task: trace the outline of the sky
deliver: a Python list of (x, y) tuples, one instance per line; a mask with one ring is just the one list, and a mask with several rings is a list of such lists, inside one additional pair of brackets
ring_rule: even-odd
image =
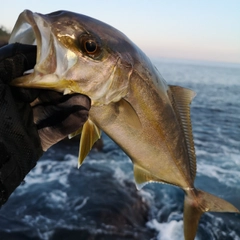
[(87, 15), (100, 20), (109, 24), (121, 31), (126, 35), (146, 53), (151, 58), (167, 58), (221, 62), (234, 63), (240, 63), (240, 0), (83, 0), (59, 0), (55, 1), (51, 0), (32, 1), (26, 0), (6, 0), (1, 2), (1, 7), (0, 24), (10, 31), (13, 27), (19, 14), (25, 9), (41, 13), (49, 13), (58, 10), (68, 10)]

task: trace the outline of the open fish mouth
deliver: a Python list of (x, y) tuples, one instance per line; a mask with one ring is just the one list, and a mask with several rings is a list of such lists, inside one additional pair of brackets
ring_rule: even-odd
[(13, 85), (18, 86), (24, 87), (43, 88), (51, 89), (64, 92), (64, 87), (62, 90), (59, 84), (63, 85), (61, 81), (64, 77), (64, 75), (77, 61), (77, 55), (70, 50), (61, 45), (57, 39), (56, 35), (52, 32), (51, 25), (45, 16), (37, 13), (34, 13), (28, 10), (26, 10), (20, 14), (18, 19), (11, 34), (10, 38), (9, 43), (14, 43), (16, 42), (24, 44), (35, 45), (37, 46), (37, 53), (36, 64), (33, 70), (27, 71), (28, 77), (24, 76), (16, 79), (13, 81)]
[(39, 16), (38, 15), (31, 12), (32, 11), (26, 10), (20, 14), (12, 32), (11, 35), (9, 42), (11, 43), (16, 41), (20, 43), (35, 45), (36, 45), (36, 38), (39, 40), (41, 40), (41, 34), (38, 26), (37, 25), (35, 18)]
[(39, 15), (28, 10), (27, 10), (22, 13), (21, 13), (11, 34), (11, 36), (9, 42), (10, 43), (18, 42), (24, 44), (37, 45), (37, 55), (36, 64), (40, 64), (42, 60), (46, 58), (46, 57), (49, 53), (49, 49), (47, 49), (47, 47), (52, 41), (50, 35), (50, 28), (44, 20)]

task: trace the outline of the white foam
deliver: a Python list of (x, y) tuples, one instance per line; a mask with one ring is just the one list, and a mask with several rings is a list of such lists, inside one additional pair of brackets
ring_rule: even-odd
[(48, 201), (53, 203), (56, 204), (56, 203), (58, 204), (65, 205), (67, 197), (67, 193), (59, 190), (54, 190), (50, 192), (48, 192), (47, 197)]
[(123, 171), (120, 167), (116, 167), (114, 170), (114, 178), (116, 178), (120, 184), (124, 186), (125, 181), (129, 180), (130, 178), (129, 174), (125, 171)]
[(148, 190), (141, 189), (139, 192), (143, 199), (147, 202), (151, 203), (152, 207), (154, 204), (154, 193), (148, 189)]
[[(72, 169), (77, 167), (77, 157), (76, 157), (72, 155), (66, 155), (67, 161), (62, 161), (46, 160), (42, 160), (38, 162), (36, 167), (31, 170), (29, 174), (25, 177), (25, 184), (21, 186), (20, 190), (21, 189), (24, 190), (24, 189), (29, 187), (29, 185), (44, 183), (55, 181), (58, 179), (59, 183), (66, 187), (70, 186), (69, 185), (68, 181), (68, 177)], [(19, 194), (21, 194), (20, 192), (19, 190)]]
[(78, 211), (86, 205), (88, 200), (89, 200), (89, 197), (85, 197), (87, 198), (84, 198), (81, 204), (76, 206), (74, 209), (76, 211)]
[(197, 167), (199, 176), (200, 175), (204, 175), (213, 178), (217, 179), (219, 182), (223, 183), (228, 186), (237, 185), (235, 186), (239, 185), (240, 181), (240, 172), (238, 168), (232, 169), (225, 169), (219, 166), (211, 165), (207, 165), (203, 163), (199, 163)]
[(148, 227), (155, 230), (159, 233), (157, 237), (157, 240), (184, 240), (183, 233), (183, 221), (178, 221), (174, 220), (167, 223), (159, 223), (155, 218), (147, 223), (147, 227)]

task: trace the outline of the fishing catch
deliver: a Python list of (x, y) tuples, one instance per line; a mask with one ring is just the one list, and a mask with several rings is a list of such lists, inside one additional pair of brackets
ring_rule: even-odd
[(72, 135), (81, 134), (79, 162), (79, 167), (94, 143), (100, 136), (100, 130), (104, 131), (110, 138), (114, 140), (131, 159), (133, 163), (135, 181), (138, 189), (150, 182), (157, 182), (170, 184), (182, 188), (185, 193), (184, 208), (184, 230), (185, 240), (193, 240), (196, 234), (199, 220), (202, 214), (209, 211), (220, 212), (240, 212), (234, 206), (224, 200), (194, 187), (194, 181), (196, 174), (196, 160), (190, 115), (190, 104), (195, 95), (192, 90), (177, 86), (168, 85), (144, 53), (120, 31), (102, 22), (84, 15), (66, 11), (59, 11), (44, 15), (27, 10), (21, 13), (11, 34), (10, 43), (18, 42), (26, 44), (37, 44), (37, 59), (36, 64), (32, 72), (14, 80), (13, 85), (23, 87), (52, 89), (66, 94), (77, 93), (85, 94), (91, 99), (92, 105), (89, 115), (89, 119), (81, 129)]

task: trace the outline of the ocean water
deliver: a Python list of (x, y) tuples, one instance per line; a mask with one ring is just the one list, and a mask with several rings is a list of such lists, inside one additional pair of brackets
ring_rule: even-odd
[[(24, 183), (15, 191), (8, 201), (0, 210), (0, 240), (7, 240), (47, 239), (56, 240), (64, 239), (71, 240), (79, 239), (88, 240), (183, 240), (183, 191), (176, 187), (156, 183), (147, 185), (140, 191), (136, 190), (133, 177), (132, 163), (116, 144), (103, 134), (104, 147), (100, 153), (95, 149), (91, 152), (80, 169), (77, 169), (78, 141), (66, 141), (58, 144), (45, 153), (36, 166), (25, 179)], [(195, 186), (227, 200), (240, 209), (240, 67), (228, 65), (224, 66), (175, 62), (155, 60), (154, 63), (169, 84), (174, 84), (193, 89), (197, 94), (191, 105), (192, 124), (197, 158), (197, 174), (195, 182)], [(232, 213), (206, 213), (201, 217), (196, 240), (240, 240), (240, 215)]]

